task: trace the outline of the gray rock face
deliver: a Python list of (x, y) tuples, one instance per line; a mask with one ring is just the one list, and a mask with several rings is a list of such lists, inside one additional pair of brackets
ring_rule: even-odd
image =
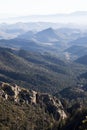
[(44, 93), (36, 95), (38, 96), (37, 101), (37, 103), (41, 104), (42, 102), (42, 108), (44, 104), (46, 110), (51, 114), (53, 114), (53, 117), (57, 120), (62, 119), (60, 118), (64, 119), (68, 117), (67, 116), (65, 112), (64, 113), (64, 109), (60, 101), (61, 100), (59, 100), (56, 98), (48, 94), (42, 94)]
[(66, 119), (67, 117), (67, 116), (64, 110), (63, 106), (60, 101), (61, 100), (59, 100), (56, 98), (48, 94), (42, 93), (37, 92), (32, 90), (28, 90), (20, 87), (16, 85), (13, 85), (13, 86), (7, 83), (1, 82), (0, 83), (0, 97), (1, 97), (5, 100), (13, 101), (17, 103), (22, 103), (38, 105), (43, 109), (46, 109), (44, 110), (50, 113), (48, 114), (52, 114), (55, 120), (57, 120)]

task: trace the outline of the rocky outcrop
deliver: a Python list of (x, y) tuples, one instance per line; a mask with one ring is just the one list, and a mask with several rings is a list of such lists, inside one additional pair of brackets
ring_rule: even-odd
[(38, 105), (46, 111), (50, 113), (48, 114), (52, 114), (55, 120), (57, 120), (66, 119), (67, 117), (67, 116), (64, 110), (63, 106), (60, 101), (61, 100), (59, 100), (56, 98), (48, 94), (36, 92), (36, 91), (25, 89), (20, 87), (16, 85), (11, 85), (7, 83), (1, 82), (0, 83), (0, 98), (1, 96), (4, 100), (8, 100), (13, 101), (17, 103), (22, 103)]
[(46, 94), (40, 93), (42, 94), (38, 94), (37, 97), (37, 104), (38, 102), (41, 106), (42, 103), (42, 108), (44, 105), (45, 109), (46, 110), (51, 114), (53, 114), (53, 117), (57, 120), (62, 119), (60, 118), (64, 119), (67, 118), (66, 113), (65, 114), (64, 109), (60, 101), (61, 100), (59, 100), (56, 98), (48, 94)]

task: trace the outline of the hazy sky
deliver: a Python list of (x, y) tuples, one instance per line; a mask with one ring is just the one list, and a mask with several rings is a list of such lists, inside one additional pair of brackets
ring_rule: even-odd
[(48, 14), (63, 13), (68, 13), (78, 11), (87, 11), (87, 0), (0, 0), (0, 17), (9, 16), (14, 14), (15, 16), (18, 15), (25, 15), (40, 14)]

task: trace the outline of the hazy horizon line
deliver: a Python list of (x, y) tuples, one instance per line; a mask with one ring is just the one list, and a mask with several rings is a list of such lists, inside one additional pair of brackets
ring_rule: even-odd
[[(87, 11), (83, 10), (76, 10), (78, 11), (74, 11), (61, 13), (57, 12), (59, 13), (53, 13), (39, 14), (35, 13), (37, 14), (19, 14), (11, 13), (13, 14), (4, 13), (0, 13), (1, 16), (2, 14), (4, 19), (6, 17), (7, 18), (11, 17), (16, 17), (29, 16), (42, 16), (55, 15), (68, 15), (78, 13), (87, 13)], [(6, 16), (5, 17), (5, 15), (6, 15)], [(8, 16), (7, 17), (7, 15), (8, 15)], [(13, 15), (14, 15), (15, 16), (13, 16)], [(1, 19), (1, 18), (0, 17), (0, 19)]]

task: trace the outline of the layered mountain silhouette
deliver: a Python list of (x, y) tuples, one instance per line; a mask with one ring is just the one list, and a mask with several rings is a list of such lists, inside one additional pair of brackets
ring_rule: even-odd
[(59, 40), (60, 40), (60, 38), (57, 34), (56, 31), (51, 28), (47, 28), (49, 29), (43, 30), (42, 31), (37, 33), (35, 36), (35, 37), (38, 41), (45, 42), (55, 42)]
[(65, 50), (65, 52), (67, 52), (73, 56), (76, 56), (77, 58), (83, 56), (87, 54), (87, 47), (82, 46), (78, 45), (74, 45), (70, 47)]
[(85, 65), (87, 65), (87, 55), (85, 55), (81, 57), (76, 60), (75, 62)]

